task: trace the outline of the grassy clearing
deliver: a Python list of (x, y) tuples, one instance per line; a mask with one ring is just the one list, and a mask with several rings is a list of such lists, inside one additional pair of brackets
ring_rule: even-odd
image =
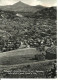
[(29, 62), (31, 62), (31, 60), (34, 56), (34, 55), (38, 53), (38, 51), (34, 48), (28, 48), (24, 49), (19, 49), (7, 52), (0, 53), (0, 66), (1, 64), (6, 65), (10, 65), (13, 64), (11, 65), (15, 64), (19, 64)]
[(7, 57), (11, 56), (22, 55), (26, 55), (31, 54), (29, 55), (38, 53), (38, 51), (34, 48), (25, 48), (23, 49), (19, 49), (11, 51), (0, 53), (0, 57), (6, 57), (7, 55)]

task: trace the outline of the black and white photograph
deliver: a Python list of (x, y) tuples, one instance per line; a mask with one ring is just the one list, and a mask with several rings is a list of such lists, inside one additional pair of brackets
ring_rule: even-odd
[(57, 0), (0, 0), (0, 78), (19, 78), (24, 79), (22, 78), (28, 79), (26, 78), (33, 79), (31, 78), (36, 79), (56, 79), (57, 77)]

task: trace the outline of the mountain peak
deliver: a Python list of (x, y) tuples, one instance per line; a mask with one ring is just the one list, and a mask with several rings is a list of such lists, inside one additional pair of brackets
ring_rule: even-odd
[(22, 12), (26, 11), (24, 12), (29, 11), (30, 11), (30, 7), (32, 6), (28, 6), (30, 5), (24, 3), (20, 1), (16, 3), (11, 6), (11, 10), (18, 11), (24, 11)]
[(18, 2), (12, 5), (19, 4), (25, 4), (21, 1)]
[(21, 1), (18, 2), (13, 5), (14, 7), (15, 5), (18, 6), (30, 6), (28, 4), (24, 3)]

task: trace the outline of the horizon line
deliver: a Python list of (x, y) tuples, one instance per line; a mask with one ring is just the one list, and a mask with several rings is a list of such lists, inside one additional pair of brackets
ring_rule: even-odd
[(7, 6), (12, 6), (18, 3), (19, 2), (20, 2), (30, 6), (40, 6), (38, 5), (45, 7), (57, 7), (57, 5), (46, 6), (41, 4), (36, 5), (32, 5), (25, 3), (21, 1), (19, 1), (17, 2), (13, 3), (15, 4), (5, 5), (0, 5), (0, 7)]

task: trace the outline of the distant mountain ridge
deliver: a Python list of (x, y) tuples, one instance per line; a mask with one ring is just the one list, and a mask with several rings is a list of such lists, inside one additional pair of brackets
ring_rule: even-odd
[(26, 12), (37, 12), (35, 11), (40, 10), (46, 7), (39, 5), (35, 6), (31, 6), (20, 1), (18, 2), (13, 5), (1, 6), (0, 5), (0, 9), (4, 10), (13, 11)]

